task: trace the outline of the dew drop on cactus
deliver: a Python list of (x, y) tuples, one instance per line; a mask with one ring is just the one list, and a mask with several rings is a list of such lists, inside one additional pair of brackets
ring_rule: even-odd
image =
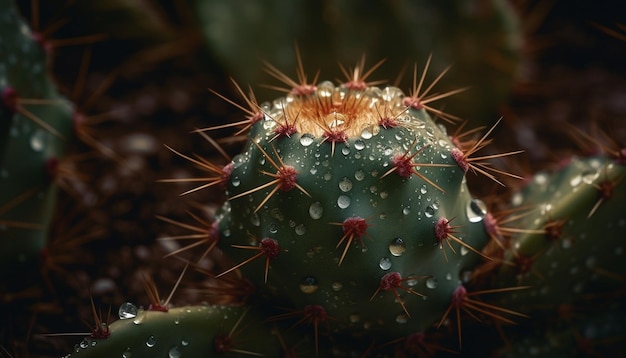
[(129, 319), (137, 317), (138, 311), (137, 307), (133, 304), (129, 302), (126, 302), (119, 306), (118, 315), (120, 319)]
[(393, 239), (389, 245), (389, 251), (392, 255), (397, 257), (401, 256), (405, 253), (406, 249), (406, 245), (403, 239), (399, 237)]
[(146, 339), (145, 344), (148, 348), (151, 348), (155, 346), (156, 344), (156, 338), (152, 335), (151, 335)]
[(471, 223), (475, 223), (479, 222), (483, 220), (487, 214), (487, 209), (485, 204), (482, 200), (478, 199), (473, 199), (468, 202), (466, 209), (466, 214), (468, 219)]

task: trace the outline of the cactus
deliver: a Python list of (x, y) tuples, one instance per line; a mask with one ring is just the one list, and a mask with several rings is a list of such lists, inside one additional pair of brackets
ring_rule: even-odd
[(0, 271), (3, 278), (14, 270), (35, 265), (47, 238), (47, 230), (51, 222), (56, 195), (55, 178), (59, 160), (63, 157), (73, 129), (71, 104), (59, 95), (47, 71), (47, 55), (19, 15), (12, 1), (2, 0), (1, 5), (3, 11), (0, 21), (0, 31), (3, 35), (0, 45), (0, 89), (1, 93), (0, 114), (2, 145), (0, 152), (0, 221), (2, 225), (0, 233)]
[(533, 351), (549, 356), (564, 356), (580, 351), (590, 354), (607, 354), (618, 348), (623, 335), (624, 323), (611, 317), (623, 317), (624, 311), (626, 268), (621, 259), (624, 253), (622, 229), (626, 223), (623, 199), (626, 195), (626, 187), (622, 184), (626, 171), (620, 157), (595, 156), (586, 158), (571, 157), (564, 167), (552, 173), (537, 173), (524, 190), (513, 196), (513, 207), (523, 209), (515, 224), (520, 228), (519, 233), (504, 241), (505, 252), (492, 254), (503, 257), (501, 268), (488, 271), (488, 277), (480, 285), (503, 284), (529, 285), (530, 289), (500, 295), (493, 300), (499, 305), (515, 307), (535, 319), (511, 333), (527, 341), (523, 345), (518, 343), (509, 348), (509, 356), (523, 356)]
[[(335, 20), (311, 30), (309, 20), (318, 18), (320, 7), (308, 8), (299, 1), (275, 8), (290, 14), (249, 12), (252, 2), (234, 2), (240, 19), (261, 15), (264, 23), (283, 24), (268, 32), (273, 42), (224, 41), (219, 25), (227, 22), (231, 2), (191, 2), (195, 10), (213, 6), (223, 10), (208, 14), (196, 10), (211, 47), (238, 79), (244, 71), (260, 72), (255, 47), (283, 55), (297, 37), (297, 80), (283, 74), (284, 58), (265, 57), (277, 65), (266, 65), (266, 71), (285, 85), (283, 97), (262, 104), (236, 84), (245, 106), (220, 94), (216, 95), (245, 112), (235, 122), (196, 130), (225, 157), (240, 149), (239, 154), (220, 163), (210, 153), (184, 154), (175, 141), (165, 141), (170, 151), (210, 174), (182, 179), (179, 172), (161, 181), (202, 184), (180, 192), (208, 196), (221, 190), (226, 203), (205, 202), (207, 218), (194, 213), (189, 224), (175, 217), (157, 217), (189, 234), (167, 236), (147, 250), (134, 241), (137, 265), (152, 265), (167, 250), (158, 278), (166, 280), (177, 265), (170, 262), (172, 255), (198, 272), (185, 269), (174, 287), (192, 286), (190, 291), (161, 302), (155, 287), (146, 287), (152, 304), (143, 308), (123, 303), (116, 323), (94, 312), (94, 322), (67, 357), (240, 356), (247, 355), (317, 357), (529, 356), (616, 355), (624, 354), (624, 270), (620, 232), (624, 224), (624, 149), (594, 142), (605, 155), (562, 161), (559, 170), (531, 175), (519, 192), (503, 187), (509, 177), (521, 179), (493, 161), (519, 152), (495, 153), (488, 147), (497, 128), (448, 131), (459, 114), (476, 123), (475, 108), (494, 108), (483, 97), (452, 106), (449, 101), (471, 92), (441, 88), (443, 75), (466, 74), (482, 76), (476, 65), (458, 66), (460, 60), (493, 59), (491, 49), (502, 55), (503, 76), (486, 84), (475, 80), (447, 79), (448, 84), (469, 84), (486, 89), (474, 92), (499, 102), (507, 92), (515, 64), (516, 34), (507, 3), (497, 0), (436, 4), (399, 2), (357, 8), (345, 1), (326, 5)], [(71, 296), (62, 307), (29, 291), (4, 293), (14, 269), (30, 268), (42, 252), (60, 252), (71, 261), (78, 256), (73, 248), (94, 233), (88, 215), (64, 215), (54, 227), (90, 228), (86, 236), (46, 243), (58, 178), (53, 174), (72, 134), (72, 106), (55, 91), (39, 34), (32, 37), (10, 1), (0, 0), (3, 9), (0, 48), (0, 220), (1, 300), (3, 315), (17, 306), (13, 297), (31, 297), (23, 306), (39, 316), (33, 322), (46, 322), (49, 307), (71, 309), (77, 300)], [(384, 38), (426, 37), (428, 57), (421, 75), (415, 68), (410, 91), (369, 79), (393, 66), (392, 81), (407, 54), (422, 60), (426, 55), (413, 40), (405, 41), (401, 57), (395, 41), (381, 45), (375, 37), (362, 35), (376, 25)], [(135, 283), (137, 279), (126, 271), (129, 254), (116, 265), (106, 266), (114, 259), (98, 259), (93, 277), (114, 277), (115, 282), (97, 280), (89, 289), (105, 303), (122, 302), (116, 290), (109, 296), (110, 285)], [(123, 26), (115, 40), (133, 46), (169, 39), (170, 30), (152, 16), (136, 30)], [(330, 83), (306, 74), (304, 66), (320, 66), (325, 78), (335, 78), (326, 63), (353, 61), (365, 51), (369, 58), (388, 57), (367, 69), (365, 56), (352, 68), (339, 66), (346, 79)], [(153, 5), (96, 4), (76, 4), (68, 11), (119, 11), (135, 19), (141, 8), (154, 9)], [(477, 42), (456, 40), (468, 11), (484, 20), (472, 31), (491, 34)], [(474, 173), (513, 198), (505, 205), (499, 193), (488, 197), (475, 190)], [(0, 326), (0, 352), (20, 356), (18, 347), (11, 346), (12, 334), (7, 324)], [(426, 6), (455, 20), (437, 21), (416, 8)], [(208, 107), (219, 116), (229, 104), (213, 97)], [(402, 31), (418, 16), (425, 16), (418, 31)], [(252, 32), (239, 20), (236, 34), (239, 39)], [(51, 339), (36, 335), (20, 341), (49, 343)], [(74, 285), (85, 285), (89, 279), (79, 270)], [(87, 67), (83, 60), (78, 82), (91, 82), (83, 72)], [(32, 332), (51, 333), (45, 325), (34, 324)], [(310, 40), (313, 34), (334, 39), (323, 43)], [(175, 246), (178, 239), (198, 239), (187, 246)], [(235, 135), (221, 138), (227, 127), (237, 127)], [(43, 279), (55, 294), (57, 281)], [(132, 167), (142, 161), (139, 154), (127, 163)], [(11, 312), (11, 324), (25, 315)], [(108, 195), (118, 183), (107, 180)], [(55, 9), (60, 5), (48, 2), (41, 9)], [(146, 96), (136, 103), (154, 106)], [(449, 97), (445, 109), (437, 100)], [(132, 301), (135, 289), (123, 293)], [(17, 281), (31, 278), (20, 271)], [(63, 324), (53, 313), (56, 328)], [(160, 2), (165, 10), (176, 6)]]
[(74, 352), (65, 357), (110, 357), (111, 355), (124, 357), (161, 356), (165, 357), (200, 356), (239, 356), (247, 353), (259, 356), (277, 356), (281, 349), (279, 341), (270, 328), (266, 328), (261, 319), (243, 307), (213, 306), (193, 306), (170, 309), (166, 312), (138, 309), (129, 303), (120, 308), (120, 319), (112, 324), (97, 327), (91, 335), (75, 346)]
[(434, 123), (424, 108), (411, 107), (415, 97), (406, 96), (396, 87), (355, 89), (350, 82), (337, 87), (329, 82), (323, 82), (306, 94), (290, 94), (263, 107), (264, 117), (252, 126), (243, 152), (233, 159), (227, 184), (229, 198), (217, 219), (219, 223), (219, 246), (241, 270), (271, 301), (298, 310), (309, 305), (319, 305), (331, 319), (332, 332), (368, 330), (388, 334), (390, 338), (426, 329), (443, 314), (466, 266), (465, 256), (479, 255), (488, 238), (467, 208), (473, 200), (463, 180), (465, 173), (456, 162), (452, 153), (455, 147), (444, 131)]
[[(414, 73), (414, 89), (409, 96), (396, 87), (371, 87), (358, 76), (352, 81), (337, 85), (330, 82), (297, 84), (286, 96), (258, 107), (246, 96), (251, 108), (245, 121), (240, 122), (248, 132), (244, 150), (224, 167), (184, 157), (214, 172), (214, 177), (201, 187), (224, 184), (228, 197), (211, 228), (201, 241), (220, 248), (231, 260), (214, 278), (236, 283), (242, 273), (258, 290), (249, 298), (253, 311), (281, 324), (308, 323), (314, 332), (302, 333), (312, 338), (316, 355), (329, 340), (335, 352), (337, 336), (352, 341), (362, 336), (368, 344), (374, 340), (392, 341), (426, 331), (437, 323), (442, 324), (464, 290), (462, 276), (480, 261), (493, 260), (480, 251), (490, 240), (481, 223), (484, 213), (476, 209), (478, 201), (471, 197), (464, 178), (470, 169), (478, 171), (497, 181), (492, 173), (505, 173), (482, 164), (473, 154), (484, 145), (489, 132), (468, 148), (458, 148), (443, 127), (432, 120), (426, 109), (443, 114), (431, 106), (430, 88), (422, 91), (424, 76)], [(112, 334), (99, 347), (128, 345)], [(204, 322), (209, 330), (214, 322)]]
[[(323, 353), (337, 357), (365, 346), (358, 354), (378, 356), (449, 352), (495, 351), (498, 346), (463, 348), (463, 324), (471, 324), (466, 318), (483, 319), (516, 334), (508, 325), (518, 322), (532, 333), (540, 329), (530, 317), (542, 317), (555, 305), (579, 304), (597, 293), (614, 299), (624, 273), (611, 245), (602, 245), (619, 238), (607, 235), (601, 243), (589, 239), (588, 220), (601, 220), (603, 228), (592, 226), (596, 235), (624, 222), (621, 203), (612, 197), (623, 195), (623, 167), (612, 158), (572, 159), (566, 168), (554, 175), (538, 174), (525, 190), (513, 196), (512, 214), (499, 222), (482, 201), (472, 197), (465, 180), (469, 172), (480, 173), (500, 185), (502, 176), (521, 178), (492, 166), (485, 160), (513, 155), (518, 151), (477, 157), (476, 152), (488, 145), (493, 128), (477, 139), (467, 140), (464, 134), (448, 135), (444, 126), (431, 119), (428, 110), (443, 116), (431, 103), (430, 86), (424, 91), (424, 75), (413, 74), (414, 87), (408, 95), (395, 87), (376, 88), (364, 82), (365, 70), (358, 66), (354, 80), (339, 84), (309, 82), (303, 74), (297, 83), (276, 71), (278, 79), (293, 86), (286, 95), (271, 102), (257, 105), (253, 95), (244, 96), (246, 119), (226, 126), (242, 126), (247, 138), (241, 153), (223, 166), (174, 152), (213, 173), (193, 191), (222, 184), (228, 198), (207, 229), (193, 229), (203, 235), (198, 244), (208, 244), (203, 257), (216, 247), (228, 257), (225, 264), (211, 276), (220, 281), (241, 285), (244, 276), (257, 290), (243, 290), (250, 312), (282, 327), (278, 332), (293, 330), (310, 342), (304, 356)], [(115, 345), (117, 355), (136, 331), (131, 323), (118, 323), (128, 328), (129, 334), (108, 337), (79, 353), (99, 352)], [(591, 253), (612, 264), (598, 271)], [(202, 331), (213, 332), (215, 321), (202, 321)], [(506, 221), (515, 223), (514, 235), (504, 235)], [(580, 329), (597, 323), (590, 317), (578, 323)], [(616, 334), (622, 326), (615, 323), (603, 336)], [(562, 322), (547, 327), (546, 334), (556, 332)], [(196, 130), (204, 134), (223, 125)], [(571, 286), (575, 289), (568, 298), (561, 297)], [(530, 342), (538, 338), (527, 333), (522, 336)], [(260, 335), (268, 329), (262, 327), (250, 334)], [(530, 348), (513, 346), (511, 353)], [(182, 322), (176, 332), (188, 330)], [(618, 302), (613, 312), (622, 312)], [(559, 352), (560, 343), (549, 352)]]
[[(292, 68), (297, 64), (290, 52), (295, 40), (299, 43), (302, 53), (306, 55), (305, 63), (312, 72), (319, 70), (331, 79), (342, 76), (336, 63), (348, 63), (365, 54), (374, 59), (388, 59), (378, 72), (378, 77), (390, 82), (398, 79), (399, 69), (408, 66), (406, 59), (424, 59), (431, 53), (437, 61), (432, 65), (437, 74), (452, 64), (447, 83), (450, 87), (473, 86), (468, 91), (447, 101), (446, 108), (449, 112), (478, 124), (487, 124), (509, 93), (518, 71), (522, 41), (517, 16), (508, 2), (500, 0), (413, 1), (371, 2), (366, 5), (350, 1), (337, 1), (326, 3), (267, 1), (262, 4), (254, 1), (200, 1), (192, 2), (207, 46), (225, 66), (233, 77), (244, 83), (267, 83), (269, 78), (258, 64), (259, 59), (268, 61), (280, 68)], [(259, 91), (260, 96), (267, 97), (269, 93)], [(256, 28), (264, 28), (260, 34)]]
[[(504, 255), (504, 261), (512, 264), (502, 266), (498, 273), (498, 280), (514, 281), (530, 285), (534, 288), (510, 298), (515, 306), (534, 311), (543, 306), (545, 310), (556, 304), (573, 304), (581, 299), (580, 293), (610, 294), (619, 288), (620, 283), (612, 277), (626, 276), (626, 268), (618, 259), (622, 250), (620, 228), (626, 225), (626, 215), (623, 210), (623, 198), (626, 194), (622, 182), (626, 177), (626, 171), (623, 165), (617, 164), (613, 159), (602, 157), (578, 158), (573, 156), (566, 167), (554, 173), (538, 173), (526, 189), (513, 198), (519, 206), (536, 208), (517, 223), (529, 232), (516, 235), (509, 244), (510, 248)], [(602, 239), (598, 239), (598, 231), (602, 232)]]

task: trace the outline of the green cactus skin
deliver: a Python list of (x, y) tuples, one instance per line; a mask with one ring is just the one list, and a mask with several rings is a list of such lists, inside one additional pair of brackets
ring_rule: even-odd
[[(0, 132), (3, 137), (0, 152), (0, 222), (0, 275), (11, 274), (15, 268), (33, 264), (45, 244), (48, 227), (51, 221), (57, 188), (54, 184), (55, 166), (64, 153), (67, 141), (72, 132), (72, 106), (60, 96), (47, 72), (46, 54), (19, 15), (13, 1), (1, 0), (0, 31), (3, 35), (0, 44), (0, 89), (3, 98), (0, 110)], [(7, 103), (7, 98), (13, 99)]]
[(544, 172), (536, 174), (525, 189), (513, 196), (513, 207), (525, 208), (514, 225), (523, 230), (509, 239), (503, 257), (504, 265), (489, 271), (487, 277), (478, 278), (478, 285), (519, 285), (530, 286), (525, 290), (505, 293), (492, 298), (496, 305), (515, 308), (519, 311), (533, 318), (510, 332), (512, 344), (506, 356), (524, 356), (531, 353), (541, 356), (571, 356), (572, 352), (580, 354), (586, 349), (592, 349), (587, 354), (613, 352), (625, 352), (623, 345), (624, 322), (614, 317), (624, 317), (626, 266), (624, 262), (624, 230), (626, 226), (626, 187), (623, 180), (626, 176), (626, 167), (618, 160), (598, 156), (586, 158), (574, 157), (562, 168), (554, 172)]
[[(416, 59), (422, 61), (431, 54), (437, 61), (433, 63), (433, 73), (438, 74), (452, 64), (447, 83), (454, 87), (476, 86), (446, 102), (446, 108), (449, 112), (472, 121), (475, 125), (488, 124), (497, 109), (507, 97), (516, 78), (521, 56), (521, 33), (517, 17), (510, 4), (504, 0), (403, 1), (360, 3), (348, 0), (324, 2), (291, 1), (287, 3), (279, 0), (259, 2), (247, 0), (233, 1), (198, 1), (192, 2), (207, 46), (240, 83), (267, 83), (269, 78), (258, 65), (259, 59), (268, 61), (280, 69), (290, 69), (296, 66), (292, 51), (294, 40), (298, 42), (307, 69), (311, 72), (319, 70), (329, 78), (344, 77), (337, 67), (337, 62), (345, 65), (354, 63), (364, 54), (374, 61), (389, 59), (377, 72), (378, 79), (391, 81), (397, 78), (399, 69), (412, 64), (407, 62)], [(274, 94), (258, 91), (259, 98), (270, 98)]]
[(519, 227), (530, 230), (543, 229), (545, 233), (520, 234), (512, 238), (511, 249), (505, 255), (505, 260), (515, 264), (502, 266), (498, 273), (498, 279), (530, 285), (532, 289), (518, 292), (511, 296), (503, 295), (502, 300), (509, 300), (517, 307), (531, 310), (552, 309), (554, 305), (580, 302), (588, 294), (610, 294), (623, 284), (613, 277), (626, 277), (626, 266), (619, 257), (624, 254), (623, 230), (626, 226), (626, 212), (623, 198), (626, 197), (626, 187), (623, 181), (626, 176), (626, 168), (607, 158), (597, 157), (582, 159), (574, 157), (566, 167), (552, 174), (544, 173), (537, 174), (526, 189), (513, 198), (521, 207), (530, 206), (537, 208), (519, 222)]
[(464, 181), (465, 172), (457, 165), (451, 153), (455, 147), (443, 129), (432, 120), (425, 110), (411, 107), (413, 100), (396, 87), (355, 89), (324, 82), (315, 88), (297, 88), (301, 95), (291, 94), (263, 106), (264, 118), (252, 125), (244, 151), (234, 158), (227, 186), (229, 198), (218, 218), (220, 233), (219, 247), (233, 260), (233, 267), (239, 267), (272, 305), (291, 307), (297, 313), (312, 305), (321, 306), (330, 331), (374, 332), (394, 338), (426, 329), (443, 316), (468, 260), (489, 241), (478, 216), (467, 209), (473, 200)]
[(135, 358), (150, 357), (237, 357), (244, 356), (246, 352), (252, 352), (256, 355), (271, 357), (279, 356), (281, 349), (278, 339), (256, 314), (243, 307), (213, 306), (189, 306), (171, 309), (167, 312), (139, 310), (136, 317), (116, 321), (108, 326), (108, 334), (102, 338), (88, 337), (75, 346), (74, 352), (65, 357), (131, 357)]

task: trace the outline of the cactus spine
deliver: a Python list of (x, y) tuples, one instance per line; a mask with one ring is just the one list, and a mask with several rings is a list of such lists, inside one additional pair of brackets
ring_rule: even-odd
[(56, 195), (55, 179), (60, 158), (64, 156), (68, 140), (72, 134), (72, 106), (57, 91), (47, 71), (47, 56), (44, 49), (20, 17), (12, 1), (1, 0), (3, 12), (0, 18), (0, 30), (3, 35), (0, 45), (0, 134), (2, 141), (0, 152), (0, 255), (1, 273), (3, 277), (16, 269), (35, 265), (47, 238), (47, 230), (51, 222)]

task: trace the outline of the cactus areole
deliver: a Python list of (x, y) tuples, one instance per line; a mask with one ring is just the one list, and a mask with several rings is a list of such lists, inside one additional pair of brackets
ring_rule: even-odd
[[(443, 128), (433, 121), (424, 108), (418, 109), (406, 104), (406, 96), (399, 88), (357, 87), (322, 82), (306, 93), (292, 92), (270, 103), (261, 104), (263, 119), (252, 124), (243, 152), (234, 158), (227, 188), (228, 199), (217, 217), (220, 229), (221, 247), (247, 278), (252, 279), (263, 296), (278, 305), (300, 310), (310, 305), (319, 305), (328, 313), (330, 330), (373, 331), (407, 335), (426, 328), (439, 319), (450, 302), (468, 258), (477, 259), (468, 247), (480, 250), (488, 240), (482, 224), (473, 217), (469, 221), (467, 208), (472, 199), (464, 181), (464, 173), (455, 162), (451, 154), (456, 149)], [(455, 218), (456, 235), (466, 246), (453, 243), (455, 251), (445, 257), (435, 233), (438, 217)], [(259, 248), (258, 238), (270, 238), (280, 245), (281, 253), (271, 260), (248, 260), (251, 252), (241, 247)], [(381, 279), (391, 271), (408, 278), (394, 295), (379, 289)], [(266, 283), (261, 273), (267, 270)]]

